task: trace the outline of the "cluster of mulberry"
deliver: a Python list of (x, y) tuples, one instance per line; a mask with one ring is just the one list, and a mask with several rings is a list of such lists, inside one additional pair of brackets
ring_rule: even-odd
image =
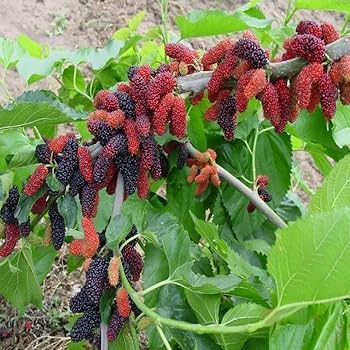
[[(258, 175), (256, 179), (256, 183), (257, 193), (261, 200), (265, 202), (269, 202), (273, 199), (271, 195), (266, 188), (269, 182), (269, 180), (268, 176), (264, 175)], [(256, 208), (255, 205), (251, 202), (249, 202), (247, 208), (248, 213), (252, 213)]]
[[(86, 281), (82, 289), (70, 300), (70, 308), (73, 313), (84, 313), (74, 324), (71, 331), (71, 335), (72, 341), (79, 341), (84, 339), (90, 341), (98, 336), (100, 323), (99, 308), (101, 298), (104, 292), (108, 290), (113, 291), (115, 296), (114, 301), (114, 305), (110, 317), (107, 334), (110, 342), (114, 341), (117, 337), (120, 331), (128, 320), (132, 311), (137, 316), (140, 312), (129, 297), (119, 278), (119, 273), (120, 265), (122, 264), (130, 283), (137, 282), (140, 278), (143, 266), (143, 261), (142, 257), (135, 247), (138, 240), (134, 239), (123, 248), (121, 257), (108, 255), (102, 256), (88, 254), (88, 244), (84, 247), (84, 240), (75, 240), (71, 245), (71, 251), (76, 250), (84, 254), (78, 254), (87, 257), (83, 265), (86, 275)], [(89, 219), (84, 218), (82, 223), (85, 234), (85, 240), (95, 236), (96, 234)], [(128, 240), (138, 233), (134, 225), (130, 232), (124, 240)]]

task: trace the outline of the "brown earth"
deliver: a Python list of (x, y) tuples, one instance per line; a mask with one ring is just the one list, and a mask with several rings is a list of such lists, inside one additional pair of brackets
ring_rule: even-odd
[[(146, 10), (146, 16), (140, 30), (146, 30), (151, 26), (159, 24), (161, 19), (157, 1), (87, 0), (0, 0), (0, 36), (15, 39), (19, 34), (24, 33), (41, 43), (54, 47), (74, 48), (81, 47), (101, 47), (115, 30), (126, 25), (126, 20), (142, 10)], [(81, 284), (81, 275), (77, 272), (67, 275), (65, 265), (67, 252), (63, 251), (58, 259), (44, 284), (44, 306), (42, 311), (32, 307), (22, 316), (17, 315), (16, 311), (4, 301), (0, 299), (0, 349), (65, 349), (67, 342), (67, 333), (63, 327), (68, 318), (68, 300), (74, 294)], [(192, 9), (219, 9), (232, 10), (246, 1), (216, 0), (189, 1), (169, 1), (169, 16), (171, 27), (174, 27), (174, 19), (176, 15), (186, 14)], [(304, 175), (304, 179), (310, 188), (315, 189), (322, 183), (322, 177), (307, 154), (299, 151), (294, 157)], [(282, 18), (287, 5), (287, 0), (264, 1), (260, 7), (269, 17)], [(27, 87), (15, 72), (9, 72), (7, 81), (11, 92), (16, 96), (20, 94)], [(342, 16), (338, 14), (316, 14), (312, 15), (314, 19), (322, 21), (330, 21), (340, 28), (342, 24)], [(49, 79), (37, 85), (53, 89), (57, 87), (54, 81)], [(10, 338), (1, 341), (2, 330), (10, 331)], [(202, 47), (207, 40), (193, 40), (195, 47)], [(298, 18), (310, 18), (310, 12), (299, 12)], [(33, 325), (31, 330), (25, 331), (25, 320), (31, 321)], [(306, 202), (308, 197), (299, 191)]]

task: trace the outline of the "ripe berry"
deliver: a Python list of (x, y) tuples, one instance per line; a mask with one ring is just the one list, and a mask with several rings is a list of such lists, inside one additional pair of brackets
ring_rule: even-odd
[(117, 110), (119, 107), (118, 100), (114, 94), (109, 91), (105, 90), (100, 90), (96, 95), (94, 99), (94, 105), (96, 109), (103, 110), (110, 112)]
[[(122, 133), (120, 133), (111, 138), (100, 153), (101, 157), (104, 157), (110, 160), (114, 158), (118, 155), (123, 153), (127, 151), (127, 143), (128, 141), (126, 136)], [(129, 124), (129, 122), (134, 122), (132, 120), (128, 120), (127, 124)], [(94, 171), (95, 173), (95, 168)]]
[(289, 43), (289, 49), (286, 51), (290, 53), (292, 57), (300, 57), (305, 59), (311, 63), (314, 62), (319, 62), (319, 63), (323, 61), (325, 56), (325, 46), (323, 40), (309, 34), (300, 34), (302, 35), (297, 35), (292, 38)]
[[(126, 241), (131, 238), (138, 234), (138, 233), (137, 229), (135, 225), (133, 225), (132, 228), (128, 234), (125, 238), (125, 242)], [(138, 240), (136, 239), (135, 239), (131, 241), (127, 244), (133, 247), (135, 246)]]
[(143, 268), (143, 260), (139, 252), (131, 245), (127, 245), (123, 248), (122, 253), (123, 257), (125, 261), (129, 268), (133, 281), (138, 281), (140, 278), (141, 273)]
[(112, 159), (109, 158), (105, 156), (101, 152), (95, 162), (94, 167), (93, 175), (94, 177), (94, 181), (99, 184), (103, 182), (106, 176), (108, 169), (112, 163)]
[(160, 152), (160, 156), (161, 172), (162, 177), (165, 178), (168, 176), (169, 170), (169, 163), (168, 159), (163, 152)]
[(138, 172), (139, 168), (139, 159), (129, 154), (124, 154), (116, 157), (116, 163), (118, 171), (122, 174), (124, 182), (124, 188), (125, 192), (129, 195), (133, 194), (136, 190)]
[(194, 50), (182, 44), (178, 43), (169, 43), (165, 45), (165, 51), (166, 55), (180, 62), (183, 62), (187, 64), (194, 64), (196, 59), (198, 58), (198, 53)]
[(339, 39), (339, 35), (333, 25), (329, 23), (325, 23), (321, 24), (322, 35), (323, 41), (324, 41), (326, 45)]
[(180, 97), (175, 95), (173, 105), (170, 118), (170, 132), (179, 139), (183, 139), (186, 135), (187, 125), (187, 115), (185, 101)]
[(258, 194), (263, 201), (266, 202), (270, 202), (272, 200), (272, 196), (271, 195), (267, 190), (267, 189), (263, 187), (259, 187), (258, 190)]
[(230, 90), (224, 89), (225, 90), (220, 90), (216, 102), (209, 107), (206, 111), (204, 115), (204, 119), (208, 121), (216, 121), (218, 116), (219, 111), (219, 107), (222, 100), (228, 96), (230, 96), (231, 92)]
[(49, 146), (45, 143), (43, 144), (38, 144), (36, 147), (35, 151), (35, 155), (39, 163), (48, 164), (50, 163), (51, 156), (51, 152)]
[(318, 38), (322, 39), (323, 34), (322, 31), (321, 27), (315, 22), (313, 21), (301, 21), (296, 28), (297, 35), (298, 34), (310, 34)]
[(6, 224), (5, 227), (5, 240), (3, 244), (0, 248), (0, 257), (6, 257), (12, 253), (20, 237), (20, 230), (18, 224), (14, 224), (10, 223), (12, 224)]
[(116, 340), (119, 333), (126, 323), (127, 322), (127, 318), (123, 318), (123, 317), (119, 315), (118, 311), (115, 309), (112, 314), (110, 321), (108, 325), (107, 335), (109, 343), (110, 342), (112, 342)]
[(323, 114), (326, 119), (331, 119), (334, 115), (336, 110), (337, 92), (337, 88), (328, 74), (324, 74), (321, 78), (318, 83), (318, 87), (320, 94), (320, 101), (322, 109)]
[(0, 211), (0, 217), (5, 224), (17, 224), (17, 220), (14, 216), (14, 213), (16, 209), (19, 199), (19, 194), (18, 189), (15, 185), (9, 190), (9, 194)]
[(237, 122), (236, 119), (236, 101), (235, 96), (228, 96), (221, 102), (219, 108), (219, 112), (217, 120), (218, 124), (223, 130), (225, 139), (230, 140), (234, 139), (234, 134)]
[(44, 165), (43, 164), (39, 164), (30, 177), (24, 187), (23, 191), (27, 196), (31, 196), (38, 192), (38, 191), (42, 186), (45, 182), (46, 178), (48, 174), (48, 168)]
[(28, 237), (30, 233), (31, 229), (30, 223), (30, 219), (28, 217), (28, 220), (23, 223), (22, 223), (19, 225), (20, 229), (20, 233), (22, 237)]
[(43, 196), (38, 198), (32, 207), (31, 212), (34, 214), (41, 214), (44, 210), (46, 206), (47, 202), (46, 200), (47, 200), (48, 195), (46, 192)]
[(189, 153), (184, 143), (179, 143), (177, 149), (177, 157), (176, 164), (178, 169), (182, 169), (186, 163), (187, 160), (189, 156)]
[(69, 305), (70, 310), (74, 313), (81, 313), (86, 311), (91, 308), (91, 305), (88, 304), (87, 299), (86, 293), (83, 287), (74, 297), (71, 298)]
[(131, 307), (129, 301), (129, 297), (127, 292), (125, 288), (119, 288), (116, 295), (116, 301), (118, 313), (121, 317), (128, 318), (130, 314), (131, 310)]
[(77, 155), (78, 145), (77, 140), (73, 139), (69, 139), (63, 149), (62, 158), (58, 165), (56, 175), (57, 179), (64, 185), (68, 185), (73, 174), (78, 164), (78, 159)]
[(260, 45), (256, 42), (249, 39), (243, 39), (238, 40), (234, 47), (234, 52), (237, 57), (247, 60), (253, 67), (257, 68), (261, 68), (268, 63), (268, 58), (264, 49), (262, 49)]
[(81, 192), (82, 188), (86, 185), (86, 183), (79, 169), (76, 169), (69, 183), (69, 192), (72, 196), (76, 196), (77, 194)]
[(107, 125), (105, 122), (97, 120), (90, 120), (89, 118), (88, 123), (88, 128), (89, 132), (95, 136), (96, 140), (100, 142), (103, 147), (109, 140), (112, 137), (116, 134), (116, 130)]
[(160, 156), (160, 152), (158, 148), (157, 147), (155, 154), (154, 159), (150, 172), (152, 179), (156, 181), (160, 179), (162, 175), (162, 170)]
[(80, 341), (84, 339), (89, 339), (93, 333), (95, 329), (99, 326), (100, 322), (100, 314), (98, 310), (90, 308), (75, 322), (70, 332), (71, 341), (76, 342)]
[(94, 208), (97, 196), (98, 193), (95, 185), (91, 184), (86, 184), (82, 189), (79, 195), (80, 202), (83, 216), (89, 218), (93, 217), (94, 212)]
[(134, 102), (128, 93), (121, 91), (115, 91), (114, 94), (117, 97), (119, 104), (120, 109), (122, 110), (127, 118), (135, 118), (135, 104)]
[(65, 233), (65, 224), (64, 219), (61, 215), (58, 210), (57, 203), (53, 202), (50, 207), (48, 212), (51, 224), (51, 229), (52, 241), (53, 247), (57, 250), (59, 250), (62, 246), (64, 241)]
[(155, 110), (158, 107), (161, 97), (168, 93), (172, 92), (176, 85), (176, 80), (170, 72), (165, 72), (158, 75), (149, 83), (146, 97), (148, 106), (151, 110)]

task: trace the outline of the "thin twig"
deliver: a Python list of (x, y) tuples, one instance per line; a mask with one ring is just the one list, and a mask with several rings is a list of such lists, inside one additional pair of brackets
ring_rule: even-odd
[[(266, 203), (261, 200), (257, 193), (252, 190), (243, 183), (222, 167), (220, 165), (216, 164), (220, 177), (226, 181), (234, 187), (251, 201), (274, 225), (280, 228), (284, 228), (288, 226)], [(191, 143), (187, 142), (186, 147), (189, 152), (192, 156), (198, 151), (193, 147)]]

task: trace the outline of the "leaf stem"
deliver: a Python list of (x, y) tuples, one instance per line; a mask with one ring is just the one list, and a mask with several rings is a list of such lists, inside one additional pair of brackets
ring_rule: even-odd
[(259, 131), (257, 127), (254, 137), (252, 151), (252, 170), (253, 186), (253, 190), (256, 191), (256, 150), (257, 142), (259, 134)]
[(88, 99), (92, 102), (93, 102), (93, 101), (92, 97), (87, 94), (83, 91), (78, 88), (76, 83), (77, 77), (77, 65), (74, 65), (73, 82), (74, 90)]
[[(266, 203), (261, 200), (257, 193), (253, 191), (247, 186), (221, 166), (216, 164), (218, 170), (218, 174), (226, 181), (232, 186), (234, 187), (251, 201), (276, 227), (283, 228), (287, 227), (287, 225)], [(190, 154), (193, 155), (198, 151), (193, 147), (191, 143), (187, 142), (186, 147)]]
[(138, 238), (142, 237), (142, 235), (141, 234), (137, 234), (131, 237), (122, 244), (119, 249), (121, 250), (119, 251), (122, 251), (124, 247), (130, 243), (132, 241)]
[(166, 337), (162, 329), (159, 324), (156, 324), (156, 328), (165, 346), (167, 350), (172, 350), (172, 348), (167, 339), (166, 338)]
[(131, 333), (134, 346), (134, 348), (135, 350), (139, 350), (140, 349), (137, 334), (135, 327), (136, 327), (136, 323), (134, 315), (133, 314), (130, 316), (129, 325), (130, 331)]
[(168, 284), (172, 284), (172, 281), (168, 279), (161, 281), (155, 284), (148, 288), (143, 290), (138, 293), (141, 296), (143, 296), (153, 291), (154, 290), (159, 288), (163, 286)]

